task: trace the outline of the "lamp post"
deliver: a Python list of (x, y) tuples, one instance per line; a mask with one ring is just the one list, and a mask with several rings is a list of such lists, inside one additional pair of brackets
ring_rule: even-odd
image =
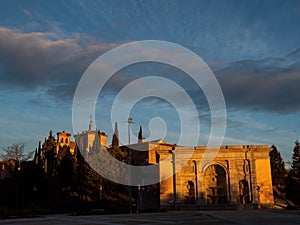
[(100, 207), (102, 207), (102, 192), (103, 188), (101, 184), (99, 187), (99, 195)]
[(137, 210), (138, 214), (141, 210), (141, 187), (142, 186), (138, 185), (138, 195)]
[(132, 118), (128, 118), (128, 145), (130, 145), (130, 124), (133, 123)]
[(129, 157), (128, 155), (129, 159), (128, 161), (129, 167), (129, 173), (128, 178), (129, 176), (128, 180), (129, 184), (129, 196), (130, 210), (130, 214), (132, 214), (132, 196), (131, 179), (131, 157), (130, 140), (130, 124), (133, 123), (132, 118), (128, 118), (128, 151)]
[(37, 186), (38, 185), (34, 185), (33, 188), (33, 196), (34, 194), (33, 199), (32, 213), (32, 217), (36, 216), (35, 215), (35, 213), (36, 199), (37, 189), (38, 191)]

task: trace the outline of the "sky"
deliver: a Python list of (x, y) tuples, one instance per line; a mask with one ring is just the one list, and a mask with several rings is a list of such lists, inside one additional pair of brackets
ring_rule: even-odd
[[(76, 88), (84, 73), (93, 61), (106, 52), (118, 46), (135, 41), (150, 40), (160, 40), (175, 43), (191, 50), (204, 60), (216, 77), (224, 96), (227, 113), (227, 125), (223, 145), (244, 145), (255, 144), (276, 145), (286, 162), (290, 161), (295, 140), (300, 140), (300, 2), (288, 0), (252, 1), (118, 1), (13, 1), (0, 1), (0, 147), (4, 148), (15, 143), (24, 143), (26, 151), (35, 150), (39, 140), (43, 141), (51, 129), (54, 133), (64, 130), (73, 134), (72, 117), (72, 105)], [(197, 144), (206, 146), (211, 127), (211, 115), (205, 96), (200, 88), (180, 69), (160, 63), (140, 63), (125, 67), (112, 76), (99, 95), (95, 108), (94, 121), (95, 127), (108, 134), (108, 144), (110, 143), (113, 131), (111, 116), (114, 100), (123, 87), (134, 82), (137, 94), (159, 86), (157, 82), (151, 85), (136, 80), (148, 76), (159, 76), (173, 81), (182, 87), (191, 98), (197, 110), (201, 128), (200, 137)], [(163, 138), (169, 143), (177, 143), (180, 136), (180, 112), (188, 114), (189, 108), (184, 98), (179, 100), (181, 106), (177, 108), (165, 99), (150, 96), (137, 102), (132, 106), (129, 116), (133, 118), (131, 141), (135, 142), (139, 127), (143, 127), (143, 133), (147, 140)], [(127, 125), (127, 115), (118, 120), (120, 135), (126, 145)], [(176, 94), (166, 86), (163, 91), (171, 96)], [(190, 117), (185, 127), (193, 126), (194, 120)], [(122, 103), (126, 104), (126, 95)]]

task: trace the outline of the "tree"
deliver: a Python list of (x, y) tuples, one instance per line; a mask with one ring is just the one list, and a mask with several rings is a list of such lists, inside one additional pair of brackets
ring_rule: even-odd
[(42, 159), (44, 166), (44, 171), (47, 176), (53, 176), (55, 175), (56, 159), (56, 141), (53, 135), (51, 129), (49, 133), (48, 139), (45, 139), (45, 141), (42, 146), (42, 150), (43, 154), (42, 155)]
[(300, 204), (300, 144), (298, 140), (295, 142), (295, 146), (293, 152), (292, 160), (293, 160), (291, 168), (288, 174), (286, 185), (287, 198), (288, 198), (297, 204)]
[(119, 147), (119, 141), (118, 126), (116, 121), (115, 123), (115, 128), (112, 140), (112, 147), (117, 147), (115, 146)]
[(16, 166), (19, 171), (20, 169), (21, 163), (26, 161), (32, 158), (34, 152), (25, 153), (24, 150), (24, 144), (14, 144), (11, 146), (9, 146), (5, 148), (2, 148), (4, 152), (5, 153), (0, 155), (1, 159), (12, 163), (15, 168)]
[(112, 139), (112, 143), (110, 148), (108, 150), (111, 155), (120, 161), (125, 162), (127, 157), (127, 153), (121, 150), (120, 146), (119, 148), (119, 143), (118, 126), (116, 121), (115, 126), (115, 131)]
[(138, 135), (138, 140), (142, 140), (143, 138), (142, 131), (142, 127), (140, 125), (140, 129)]
[(273, 145), (271, 148), (272, 148), (272, 151), (269, 153), (271, 166), (272, 182), (273, 186), (279, 187), (279, 188), (283, 186), (286, 178), (286, 172), (284, 163), (280, 153), (277, 149), (277, 147)]
[(66, 146), (60, 147), (59, 146), (59, 150), (58, 155), (56, 161), (57, 161), (56, 166), (58, 168), (56, 168), (58, 179), (58, 181), (61, 187), (65, 188), (70, 187), (73, 179), (73, 162), (70, 151), (70, 148), (65, 145)]
[(39, 141), (39, 145), (38, 148), (36, 148), (34, 155), (34, 160), (33, 160), (36, 165), (40, 167), (42, 167), (42, 162), (41, 153), (42, 155), (41, 141)]

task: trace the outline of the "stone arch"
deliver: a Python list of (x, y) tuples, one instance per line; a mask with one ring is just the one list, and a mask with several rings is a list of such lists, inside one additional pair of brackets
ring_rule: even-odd
[(228, 187), (227, 180), (227, 174), (226, 169), (222, 166), (218, 164), (212, 164), (205, 169), (204, 174), (204, 183), (206, 200), (207, 204), (224, 204), (228, 203), (227, 192), (227, 185)]

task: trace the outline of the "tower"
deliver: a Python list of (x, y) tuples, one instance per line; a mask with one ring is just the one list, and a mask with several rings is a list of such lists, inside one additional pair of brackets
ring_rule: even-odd
[(89, 131), (93, 131), (93, 127), (92, 118), (92, 114), (90, 117), (89, 130)]

